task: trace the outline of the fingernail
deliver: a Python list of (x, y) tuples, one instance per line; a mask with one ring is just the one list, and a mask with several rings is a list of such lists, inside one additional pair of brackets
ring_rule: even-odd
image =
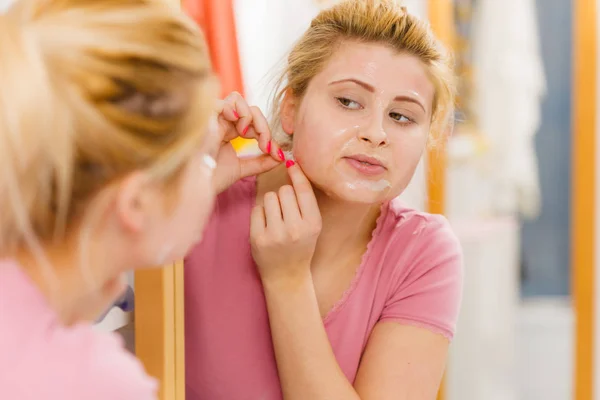
[(295, 165), (295, 162), (292, 160), (288, 160), (286, 163), (286, 167), (289, 168)]
[(236, 110), (233, 110), (234, 115), (238, 120), (240, 117)]
[(269, 141), (267, 145), (267, 153), (270, 153), (271, 152), (272, 146), (271, 141)]
[(248, 131), (249, 127), (249, 124), (242, 132), (242, 136), (245, 136)]
[(278, 155), (281, 160), (283, 161), (285, 160), (285, 156), (282, 150), (280, 148), (278, 151)]

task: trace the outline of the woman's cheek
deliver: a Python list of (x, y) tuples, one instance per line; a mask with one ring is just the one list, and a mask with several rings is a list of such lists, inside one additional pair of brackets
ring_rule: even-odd
[(294, 159), (297, 163), (301, 166), (305, 173), (308, 173), (315, 168), (315, 161), (319, 158), (314, 154), (310, 154), (310, 151), (305, 151), (302, 145), (298, 144), (297, 146), (295, 145), (292, 151)]

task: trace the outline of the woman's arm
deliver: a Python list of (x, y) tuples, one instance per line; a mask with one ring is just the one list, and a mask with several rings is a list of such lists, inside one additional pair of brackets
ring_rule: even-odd
[(383, 322), (376, 325), (370, 336), (367, 347), (363, 355), (355, 383), (355, 387), (362, 399), (392, 400), (434, 400), (438, 393), (446, 363), (449, 341), (441, 335), (433, 333), (429, 330), (408, 325), (402, 325), (395, 322)]
[(424, 329), (392, 322), (379, 323), (372, 332), (360, 365), (354, 388), (340, 369), (331, 347), (320, 314), (312, 281), (309, 275), (293, 283), (265, 285), (265, 291), (275, 352), (284, 399), (289, 400), (319, 399), (353, 400), (357, 399), (370, 400), (435, 400), (442, 377), (448, 348), (448, 339)]

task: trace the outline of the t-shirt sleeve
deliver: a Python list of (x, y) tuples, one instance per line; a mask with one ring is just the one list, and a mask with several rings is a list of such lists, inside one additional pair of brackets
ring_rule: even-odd
[(430, 216), (431, 220), (426, 222), (424, 226), (408, 245), (406, 257), (402, 257), (401, 265), (396, 266), (398, 271), (395, 282), (392, 284), (389, 296), (384, 307), (380, 321), (392, 321), (424, 328), (442, 335), (450, 340), (453, 338), (462, 297), (463, 275), (463, 260), (461, 247), (447, 220), (440, 216)]

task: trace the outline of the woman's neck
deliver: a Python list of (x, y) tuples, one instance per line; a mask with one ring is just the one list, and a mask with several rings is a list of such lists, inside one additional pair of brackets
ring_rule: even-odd
[(55, 311), (63, 324), (70, 325), (83, 320), (92, 321), (98, 316), (123, 289), (123, 283), (117, 278), (112, 279), (96, 276), (91, 265), (85, 270), (76, 251), (72, 251), (67, 244), (63, 246), (55, 246), (43, 249), (44, 254), (42, 259), (28, 251), (24, 250), (18, 252), (14, 258), (22, 269), (46, 299), (51, 308)]
[(330, 197), (318, 189), (315, 192), (322, 218), (322, 230), (317, 243), (314, 258), (320, 264), (330, 265), (352, 253), (362, 254), (372, 237), (372, 233), (375, 228), (376, 222), (380, 212), (380, 205), (364, 204), (344, 202)]
[[(349, 252), (360, 251), (362, 252), (370, 240), (381, 210), (380, 205), (354, 203), (346, 202), (334, 198), (313, 187), (318, 202), (322, 220), (322, 229), (317, 244), (313, 260), (318, 260), (318, 264), (329, 264), (343, 257), (347, 256)], [(276, 191), (282, 186), (290, 183), (289, 179), (284, 167), (282, 166), (263, 174), (258, 178), (257, 193), (260, 199), (268, 191)]]

